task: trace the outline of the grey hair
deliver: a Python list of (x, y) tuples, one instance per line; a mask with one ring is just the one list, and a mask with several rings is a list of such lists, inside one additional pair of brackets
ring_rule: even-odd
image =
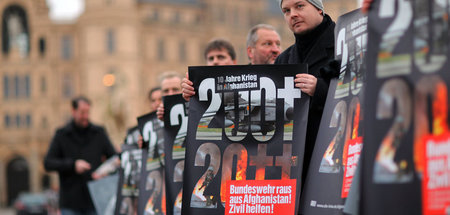
[(180, 79), (181, 80), (184, 78), (178, 73), (174, 71), (167, 71), (163, 73), (158, 77), (158, 79), (160, 84), (166, 79), (168, 79), (176, 77)]
[(278, 35), (278, 33), (275, 28), (271, 25), (267, 24), (258, 24), (254, 26), (249, 30), (249, 31), (247, 35), (247, 47), (254, 47), (258, 39), (257, 31), (260, 29), (264, 29), (271, 30), (277, 33)]

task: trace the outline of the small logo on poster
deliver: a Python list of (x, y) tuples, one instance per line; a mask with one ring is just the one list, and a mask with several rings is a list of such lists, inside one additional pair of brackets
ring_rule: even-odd
[(313, 207), (316, 207), (317, 203), (316, 201), (312, 200), (310, 205)]

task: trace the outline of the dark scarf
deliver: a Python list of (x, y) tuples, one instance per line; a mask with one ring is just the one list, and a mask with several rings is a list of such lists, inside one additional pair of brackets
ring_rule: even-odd
[(322, 22), (315, 28), (303, 34), (294, 34), (296, 40), (295, 43), (298, 53), (300, 61), (302, 64), (304, 62), (311, 50), (314, 45), (320, 37), (318, 36), (323, 34), (327, 28), (327, 27), (333, 23), (331, 19), (328, 15), (325, 15)]

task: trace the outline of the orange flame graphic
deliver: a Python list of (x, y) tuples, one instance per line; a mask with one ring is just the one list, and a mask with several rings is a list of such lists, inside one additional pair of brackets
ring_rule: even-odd
[(448, 114), (447, 99), (447, 90), (446, 86), (442, 83), (440, 83), (435, 87), (437, 87), (437, 91), (436, 98), (433, 103), (433, 117), (434, 115), (433, 124), (433, 135), (440, 135), (447, 131), (448, 131), (447, 119), (448, 117), (447, 112)]
[(156, 214), (156, 212), (154, 210), (155, 206), (154, 208), (153, 200), (153, 196), (151, 196), (151, 197), (148, 201), (145, 211), (146, 213), (144, 214)]
[(358, 102), (355, 110), (355, 114), (353, 128), (352, 135), (352, 139), (354, 139), (358, 137), (358, 133), (360, 118), (360, 105)]
[(261, 167), (263, 168), (258, 168), (256, 171), (255, 180), (264, 180), (265, 176), (265, 167)]
[(328, 147), (325, 153), (324, 154), (323, 158), (330, 157), (332, 156), (335, 150), (334, 149), (334, 145), (336, 144), (336, 140), (335, 139), (337, 138), (334, 138)]
[[(248, 156), (247, 152), (244, 148), (237, 153), (236, 173), (235, 180), (246, 180), (246, 172), (247, 168)], [(221, 184), (221, 191), (220, 193), (221, 199), (223, 202), (226, 198), (227, 189), (226, 185), (226, 181), (223, 181)]]
[(203, 183), (205, 179), (205, 176), (203, 176), (197, 183), (194, 189), (193, 194), (199, 198), (203, 201), (206, 201), (206, 199), (203, 195), (204, 189), (203, 187), (201, 190), (199, 190)]
[(246, 176), (247, 164), (248, 158), (247, 151), (245, 150), (241, 150), (240, 157), (241, 158), (237, 160), (236, 176), (236, 180), (246, 180)]
[(175, 207), (180, 208), (181, 210), (182, 204), (182, 188), (181, 190), (177, 196), (175, 202)]
[(165, 186), (163, 183), (163, 192), (161, 204), (161, 209), (163, 214), (166, 214), (166, 197)]
[[(447, 88), (445, 83), (439, 82), (436, 85), (436, 93), (435, 98), (432, 104), (433, 119), (432, 122), (433, 131), (432, 135), (440, 135), (448, 131), (448, 123), (447, 125), (448, 111)], [(424, 169), (425, 162), (424, 153), (425, 142), (428, 136), (430, 135), (428, 131), (428, 123), (419, 123), (423, 121), (428, 120), (426, 115), (421, 112), (424, 110), (418, 112), (416, 111), (416, 125), (415, 132), (414, 153), (414, 157), (415, 167), (417, 172), (422, 173)]]

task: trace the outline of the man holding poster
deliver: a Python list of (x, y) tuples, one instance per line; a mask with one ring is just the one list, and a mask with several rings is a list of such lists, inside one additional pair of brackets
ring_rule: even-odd
[[(138, 210), (138, 214), (153, 214), (166, 213), (165, 176), (163, 172), (164, 166), (165, 152), (164, 141), (163, 122), (158, 119), (155, 111), (138, 118), (138, 127), (142, 134), (142, 138), (144, 143), (145, 152), (143, 155), (142, 173), (140, 187)], [(181, 93), (181, 77), (175, 72), (166, 72), (161, 75), (161, 86), (162, 96), (167, 96)], [(162, 108), (164, 110), (162, 103), (158, 109)], [(157, 112), (163, 116), (164, 112)]]
[(306, 138), (304, 166), (302, 179), (305, 179), (311, 158), (327, 95), (330, 78), (323, 77), (320, 72), (321, 68), (327, 65), (330, 61), (334, 59), (334, 32), (335, 24), (331, 18), (324, 11), (322, 0), (279, 0), (281, 9), (284, 15), (284, 18), (290, 30), (294, 33), (295, 39), (295, 43), (283, 52), (276, 60), (274, 64), (293, 64), (304, 63), (308, 64), (308, 74), (297, 74), (295, 80), (295, 86), (301, 89), (301, 91), (307, 94), (311, 97)]
[(165, 157), (164, 155), (165, 166), (164, 170), (165, 176), (167, 200), (166, 199), (167, 207), (167, 215), (180, 215), (181, 213), (183, 178), (184, 165), (186, 141), (185, 140), (187, 128), (187, 122), (188, 118), (187, 113), (187, 102), (182, 97), (180, 93), (175, 95), (167, 96), (163, 97), (164, 107), (167, 111), (164, 117), (164, 147)]

